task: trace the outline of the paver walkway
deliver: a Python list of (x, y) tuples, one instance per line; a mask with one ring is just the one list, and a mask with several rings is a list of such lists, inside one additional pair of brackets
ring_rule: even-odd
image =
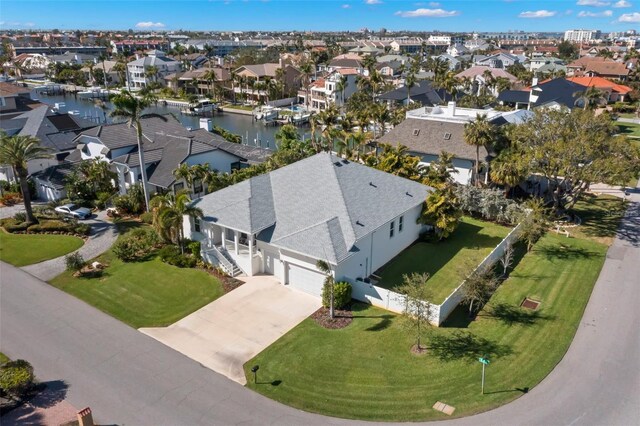
[(30, 401), (15, 409), (3, 415), (0, 423), (4, 426), (33, 425), (51, 425), (55, 426), (68, 423), (77, 419), (77, 409), (65, 400), (67, 387), (66, 383), (59, 381), (45, 383), (47, 388)]
[[(97, 217), (86, 221), (86, 223), (91, 224), (91, 233), (85, 244), (78, 250), (83, 257), (87, 261), (103, 253), (109, 249), (115, 241), (117, 237), (117, 233), (116, 226), (111, 222), (107, 220), (106, 212), (102, 211), (97, 213)], [(22, 269), (42, 280), (47, 281), (52, 279), (65, 271), (66, 267), (65, 263), (64, 256), (52, 259), (23, 267)]]
[(205, 366), (241, 384), (246, 383), (243, 365), (319, 308), (322, 303), (319, 298), (297, 290), (287, 288), (271, 276), (256, 276), (241, 278), (245, 284), (168, 327), (160, 328), (143, 328), (139, 330), (193, 359)]

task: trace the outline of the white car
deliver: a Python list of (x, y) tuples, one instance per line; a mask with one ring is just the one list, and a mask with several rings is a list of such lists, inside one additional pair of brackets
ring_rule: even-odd
[(92, 215), (91, 210), (83, 207), (78, 206), (74, 204), (65, 204), (55, 208), (55, 211), (66, 215), (80, 219), (87, 219)]

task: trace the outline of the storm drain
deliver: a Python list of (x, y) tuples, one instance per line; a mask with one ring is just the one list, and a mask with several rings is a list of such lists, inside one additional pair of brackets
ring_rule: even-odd
[(540, 303), (539, 301), (536, 301), (532, 299), (526, 298), (525, 298), (521, 304), (520, 306), (528, 309), (535, 310), (539, 307)]
[(433, 409), (444, 413), (448, 415), (452, 415), (455, 410), (455, 407), (446, 404), (442, 402), (439, 401), (434, 404)]

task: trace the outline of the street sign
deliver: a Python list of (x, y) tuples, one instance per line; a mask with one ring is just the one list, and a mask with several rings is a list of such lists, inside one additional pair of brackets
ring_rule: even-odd
[(481, 357), (481, 358), (477, 359), (480, 360), (478, 361), (484, 364), (485, 365), (486, 365), (490, 364), (490, 360)]

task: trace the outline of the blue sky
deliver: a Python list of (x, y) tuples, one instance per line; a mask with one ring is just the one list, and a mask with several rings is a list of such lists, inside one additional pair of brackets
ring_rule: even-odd
[(640, 28), (640, 0), (567, 0), (545, 1), (515, 0), (399, 1), (391, 0), (132, 0), (1, 0), (0, 13), (0, 28), (127, 29), (255, 30), (356, 30), (366, 27), (375, 31), (383, 27), (389, 30), (496, 31), (518, 30), (531, 31), (562, 31), (573, 28), (584, 28), (617, 31)]

